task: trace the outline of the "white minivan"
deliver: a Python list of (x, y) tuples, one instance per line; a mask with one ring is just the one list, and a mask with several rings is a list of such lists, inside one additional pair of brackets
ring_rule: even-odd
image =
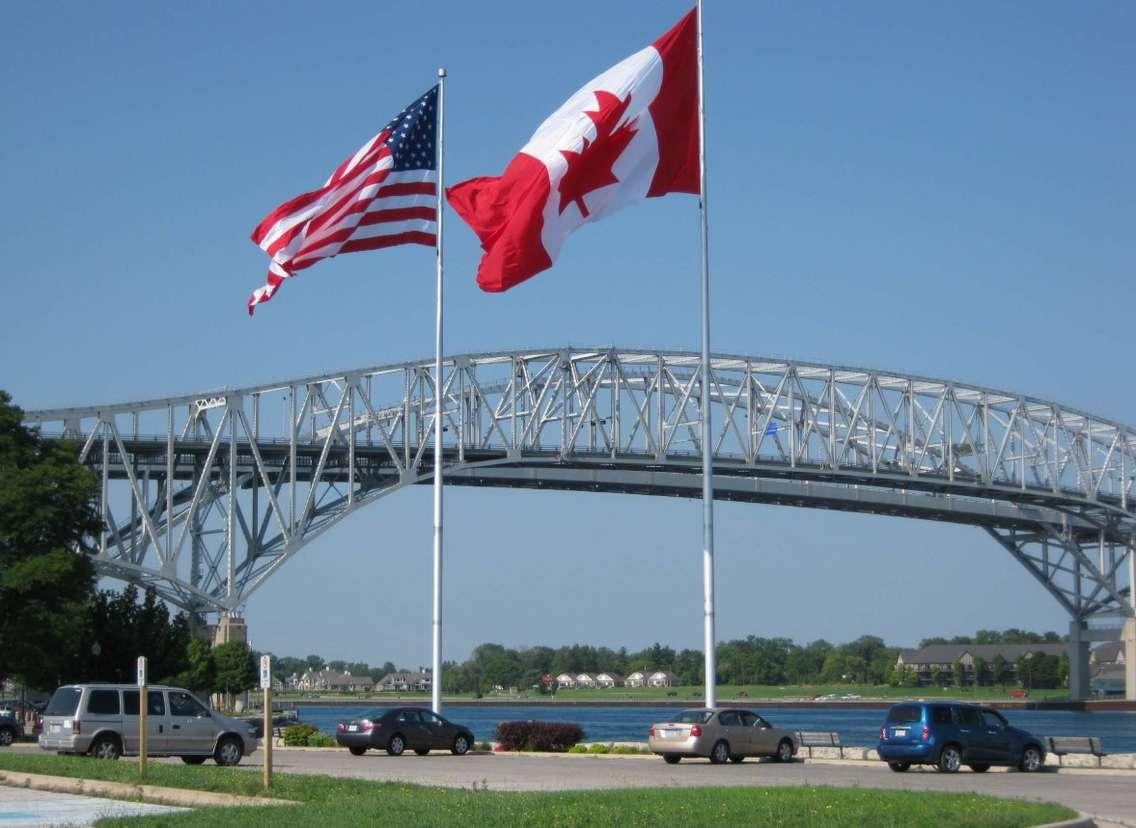
[[(45, 710), (43, 727), (38, 741), (41, 748), (61, 753), (85, 754), (114, 760), (123, 755), (137, 755), (139, 751), (139, 689), (132, 685), (100, 684), (77, 684), (58, 687)], [(147, 687), (147, 756), (178, 756), (188, 764), (200, 764), (212, 756), (219, 765), (236, 765), (258, 747), (255, 732), (247, 723), (211, 711), (186, 689), (163, 686)]]

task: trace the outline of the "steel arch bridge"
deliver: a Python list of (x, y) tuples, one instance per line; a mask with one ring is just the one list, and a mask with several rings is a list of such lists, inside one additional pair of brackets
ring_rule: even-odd
[[(1132, 617), (1136, 526), (1136, 434), (1126, 425), (1049, 401), (973, 385), (888, 372), (751, 356), (713, 355), (709, 389), (701, 387), (697, 352), (566, 348), (452, 356), (443, 362), (444, 481), (456, 485), (523, 487), (697, 497), (701, 495), (700, 405), (704, 392), (711, 401), (715, 498), (911, 517), (974, 525), (1003, 547), (1070, 613), (1072, 631), (1092, 619)], [(100, 509), (106, 528), (98, 540), (95, 561), (99, 573), (151, 587), (174, 604), (198, 612), (235, 610), (291, 556), (352, 512), (403, 487), (432, 480), (434, 395), (438, 386), (430, 359), (165, 399), (25, 413), (25, 421), (49, 436), (71, 437), (81, 445), (81, 457), (101, 478)]]

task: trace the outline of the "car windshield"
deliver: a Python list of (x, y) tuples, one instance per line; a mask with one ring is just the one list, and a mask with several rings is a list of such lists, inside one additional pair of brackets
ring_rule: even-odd
[(373, 709), (371, 710), (363, 711), (345, 718), (349, 720), (369, 720), (374, 721), (382, 718), (387, 711), (383, 709)]
[(889, 710), (887, 722), (897, 724), (905, 724), (919, 722), (922, 720), (922, 710), (920, 706), (916, 705), (896, 705)]
[(56, 690), (49, 702), (45, 712), (45, 716), (73, 716), (77, 711), (82, 689), (75, 687), (61, 687)]
[(684, 710), (672, 720), (677, 723), (700, 724), (707, 723), (712, 715), (712, 711), (701, 710)]

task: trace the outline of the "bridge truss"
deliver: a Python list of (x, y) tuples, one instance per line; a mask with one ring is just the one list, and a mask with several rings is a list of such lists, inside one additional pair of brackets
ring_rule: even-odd
[[(1133, 616), (1136, 444), (1130, 427), (1049, 401), (966, 384), (879, 371), (748, 356), (714, 355), (709, 389), (701, 388), (698, 353), (637, 350), (564, 348), (455, 356), (443, 361), (445, 483), (458, 485), (522, 487), (700, 497), (700, 400), (708, 392), (712, 408), (715, 498), (825, 508), (956, 522), (980, 527), (1009, 552), (1063, 606), (1075, 623)], [(154, 588), (172, 603), (194, 611), (233, 611), (301, 548), (356, 510), (400, 488), (432, 480), (434, 375), (432, 359), (166, 399), (26, 413), (25, 422), (81, 445), (81, 458), (101, 479), (100, 509), (105, 525), (94, 561), (100, 573)]]

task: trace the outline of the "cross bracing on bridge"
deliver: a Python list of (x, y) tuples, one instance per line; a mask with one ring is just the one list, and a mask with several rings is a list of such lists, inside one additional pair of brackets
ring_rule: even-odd
[[(1130, 503), (1136, 466), (1133, 430), (1120, 423), (1037, 398), (956, 382), (871, 370), (758, 357), (715, 355), (710, 373), (715, 498), (926, 518), (980, 526), (1012, 554), (1077, 621), (1131, 614), (1136, 517)], [(197, 611), (234, 611), (286, 560), (349, 513), (405, 486), (432, 480), (434, 361), (422, 360), (160, 400), (26, 412), (25, 421), (80, 444), (82, 460), (99, 474), (104, 527), (94, 560), (101, 573), (152, 587), (173, 603)], [(457, 485), (504, 486), (700, 497), (700, 358), (696, 352), (566, 348), (453, 356), (443, 362), (444, 482)]]

